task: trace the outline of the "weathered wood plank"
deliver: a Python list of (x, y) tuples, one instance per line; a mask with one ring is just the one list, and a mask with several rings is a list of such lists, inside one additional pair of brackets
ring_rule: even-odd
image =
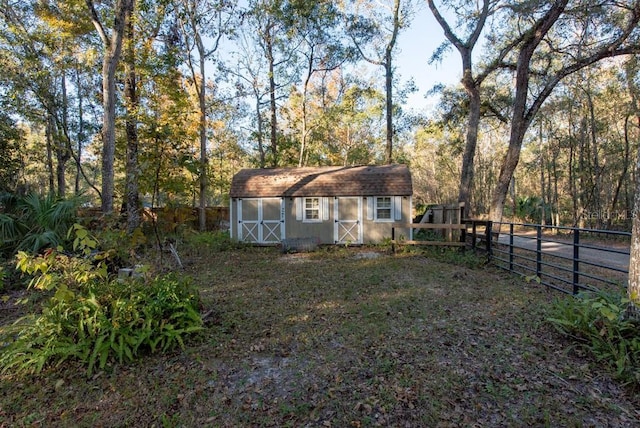
[(467, 245), (463, 242), (459, 242), (437, 241), (427, 241), (405, 240), (392, 240), (391, 243), (395, 245), (413, 245), (436, 246), (457, 246), (461, 247)]
[(443, 229), (460, 230), (464, 230), (468, 227), (464, 224), (442, 224), (420, 223), (414, 223), (410, 224), (404, 223), (394, 223), (392, 227), (400, 228), (423, 229)]

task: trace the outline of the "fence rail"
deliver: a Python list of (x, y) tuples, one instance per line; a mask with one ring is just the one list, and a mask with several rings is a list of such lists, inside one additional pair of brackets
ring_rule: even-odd
[[(454, 224), (427, 223), (411, 223), (407, 224), (403, 223), (393, 223), (391, 230), (391, 242), (394, 252), (396, 245), (414, 245), (437, 246), (447, 246), (462, 247), (466, 246), (466, 234), (467, 226), (464, 224), (452, 223)], [(444, 238), (444, 232), (460, 231), (459, 239), (455, 240), (451, 239), (443, 240), (415, 240), (397, 239), (396, 234), (396, 228), (407, 229), (405, 228), (441, 231)]]
[(527, 279), (566, 293), (575, 294), (583, 290), (599, 290), (626, 286), (628, 273), (630, 233), (625, 232), (519, 223), (499, 223), (477, 220), (466, 220), (468, 245), (485, 250), (490, 261), (500, 268), (521, 274)]

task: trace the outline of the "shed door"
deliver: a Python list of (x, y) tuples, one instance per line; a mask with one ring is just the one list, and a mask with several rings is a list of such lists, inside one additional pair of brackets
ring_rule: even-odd
[(238, 199), (238, 239), (243, 242), (262, 244), (275, 244), (280, 242), (284, 237), (284, 215), (283, 200), (280, 198), (262, 198), (258, 199)]
[(335, 221), (334, 234), (334, 242), (337, 244), (362, 244), (362, 198), (358, 197), (336, 197), (334, 200), (334, 217)]

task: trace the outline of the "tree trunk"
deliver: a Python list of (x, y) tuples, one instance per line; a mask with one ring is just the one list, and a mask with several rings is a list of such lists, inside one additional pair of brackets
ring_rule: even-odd
[(484, 77), (477, 80), (473, 78), (472, 57), (472, 52), (482, 31), (490, 11), (490, 0), (483, 0), (481, 9), (477, 10), (475, 27), (466, 41), (460, 40), (453, 32), (450, 26), (438, 10), (433, 0), (427, 0), (428, 5), (434, 16), (443, 29), (448, 40), (454, 45), (461, 55), (463, 76), (462, 83), (469, 100), (469, 110), (467, 118), (467, 129), (464, 153), (463, 154), (458, 195), (458, 202), (464, 203), (466, 216), (470, 217), (474, 214), (475, 210), (471, 203), (471, 194), (473, 186), (474, 172), (474, 161), (477, 144), (480, 118), (480, 108), (481, 104), (480, 89)]
[(395, 0), (393, 8), (393, 31), (389, 42), (386, 47), (385, 52), (384, 66), (385, 70), (386, 107), (386, 155), (385, 164), (391, 164), (393, 160), (393, 140), (394, 136), (393, 117), (393, 51), (395, 47), (401, 23), (400, 10), (400, 0)]
[(55, 135), (56, 158), (57, 162), (56, 170), (57, 182), (58, 187), (57, 192), (58, 196), (64, 198), (66, 194), (66, 165), (71, 156), (71, 147), (68, 130), (68, 100), (66, 84), (66, 74), (63, 70), (61, 77), (62, 109), (62, 120), (60, 125), (62, 126), (62, 132), (56, 132)]
[(83, 101), (83, 97), (81, 85), (80, 74), (78, 63), (76, 61), (76, 70), (75, 68), (76, 76), (76, 86), (78, 93), (78, 121), (77, 144), (77, 155), (75, 159), (76, 164), (75, 187), (74, 189), (76, 194), (80, 193), (81, 162), (84, 137), (84, 123), (83, 116), (84, 112)]
[(569, 0), (557, 0), (542, 18), (538, 20), (526, 37), (519, 52), (516, 66), (515, 85), (515, 93), (510, 134), (509, 145), (503, 161), (491, 205), (490, 217), (492, 221), (499, 223), (502, 219), (504, 204), (511, 180), (519, 161), (522, 144), (525, 134), (533, 118), (544, 101), (550, 94), (557, 81), (552, 85), (545, 88), (528, 110), (527, 105), (530, 74), (530, 62), (537, 47), (565, 9)]
[(471, 204), (471, 192), (473, 187), (474, 173), (474, 160), (477, 144), (480, 119), (480, 108), (481, 102), (479, 89), (473, 82), (470, 67), (465, 73), (465, 77), (463, 77), (463, 85), (469, 97), (469, 110), (467, 118), (467, 128), (465, 148), (463, 153), (458, 197), (458, 201), (465, 204), (465, 212), (467, 217), (471, 217), (475, 211)]
[(114, 23), (112, 34), (108, 35), (94, 6), (94, 0), (85, 0), (94, 25), (99, 34), (103, 44), (104, 52), (102, 68), (102, 93), (103, 99), (102, 154), (102, 205), (101, 209), (104, 214), (113, 213), (114, 192), (115, 131), (116, 111), (116, 73), (121, 53), (125, 29), (125, 17), (128, 11), (133, 9), (133, 0), (118, 0), (114, 7)]
[(271, 162), (273, 168), (278, 166), (277, 128), (277, 113), (276, 94), (275, 71), (275, 61), (273, 49), (273, 36), (272, 32), (273, 30), (272, 26), (268, 26), (266, 33), (266, 51), (269, 69), (269, 76), (270, 118), (271, 116), (270, 125), (270, 134), (272, 158)]
[(135, 36), (132, 16), (133, 10), (127, 12), (125, 68), (125, 85), (124, 90), (127, 110), (126, 121), (127, 148), (126, 171), (126, 195), (127, 231), (131, 233), (140, 226), (141, 221), (140, 214), (138, 182), (139, 176), (138, 153), (138, 143), (137, 120), (138, 100), (136, 84), (135, 51)]
[[(630, 148), (629, 125), (631, 116), (627, 115), (624, 122), (624, 140), (625, 144), (624, 148), (623, 169), (618, 179), (614, 193), (612, 198), (611, 207), (611, 214), (612, 216), (616, 215), (616, 211), (618, 206), (619, 195), (623, 185), (627, 180), (628, 171), (630, 159)], [(611, 225), (611, 218), (609, 218), (609, 225)]]
[(392, 94), (393, 86), (393, 78), (392, 59), (391, 50), (393, 47), (387, 49), (384, 68), (385, 68), (385, 79), (386, 101), (386, 139), (385, 162), (387, 164), (392, 164), (393, 140), (393, 98)]
[(52, 142), (53, 136), (52, 137), (53, 129), (53, 119), (49, 114), (47, 117), (47, 126), (45, 131), (46, 143), (47, 165), (47, 172), (49, 188), (49, 193), (54, 194), (55, 192), (55, 187), (53, 161), (53, 146)]
[[(628, 296), (631, 301), (629, 305), (629, 315), (636, 319), (640, 319), (640, 147), (637, 154), (634, 172), (635, 191), (632, 215), (632, 235), (631, 240), (628, 285), (627, 291)], [(638, 73), (639, 66), (637, 57), (631, 57), (626, 65), (625, 70), (627, 83), (632, 101), (632, 107), (636, 118), (639, 134), (640, 132), (640, 88), (637, 84), (634, 78)]]
[(313, 52), (307, 63), (307, 72), (303, 87), (303, 91), (301, 105), (302, 112), (301, 125), (301, 140), (298, 164), (298, 167), (302, 167), (304, 164), (307, 141), (308, 126), (307, 115), (308, 88), (313, 72)]
[(115, 110), (116, 100), (115, 75), (120, 54), (119, 50), (109, 49), (105, 54), (102, 71), (103, 87), (103, 107), (104, 113), (102, 132), (102, 141), (103, 145), (102, 152), (102, 213), (107, 214), (112, 213), (114, 200), (114, 171), (115, 149), (115, 125), (116, 115)]
[(208, 183), (208, 178), (207, 171), (208, 167), (207, 148), (207, 128), (206, 105), (206, 83), (205, 70), (206, 54), (200, 34), (196, 32), (195, 35), (199, 58), (200, 78), (200, 87), (198, 91), (199, 109), (200, 110), (199, 119), (200, 153), (200, 178), (199, 182), (200, 186), (199, 193), (199, 231), (206, 231), (206, 199)]
[(264, 138), (263, 123), (262, 116), (260, 108), (260, 96), (256, 92), (256, 107), (257, 133), (257, 137), (259, 156), (259, 168), (266, 168), (266, 153), (264, 145)]
[[(630, 254), (628, 284), (627, 290), (629, 299), (631, 300), (629, 307), (629, 314), (636, 319), (640, 318), (640, 213), (640, 184), (640, 150), (639, 148), (636, 161), (636, 174), (635, 187), (634, 204), (632, 220), (632, 233), (630, 249)], [(637, 117), (638, 125), (640, 131), (640, 113)]]

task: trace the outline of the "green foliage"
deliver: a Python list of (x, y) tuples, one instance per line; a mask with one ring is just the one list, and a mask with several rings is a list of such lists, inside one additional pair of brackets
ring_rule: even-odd
[(22, 272), (33, 276), (30, 286), (53, 292), (40, 315), (26, 317), (0, 335), (0, 343), (7, 344), (0, 358), (0, 368), (5, 372), (10, 370), (16, 373), (37, 373), (49, 365), (58, 365), (69, 359), (78, 360), (86, 365), (88, 376), (97, 368), (103, 369), (109, 362), (131, 362), (144, 353), (171, 350), (178, 346), (184, 347), (184, 338), (202, 329), (202, 321), (198, 310), (199, 300), (197, 292), (186, 278), (171, 275), (156, 278), (149, 282), (142, 279), (126, 281), (109, 281), (107, 274), (104, 253), (89, 259), (89, 255), (98, 243), (82, 226), (74, 225), (69, 233), (75, 235), (73, 247), (82, 257), (64, 255), (56, 250), (48, 250), (43, 255), (33, 256), (23, 252), (19, 252), (17, 266)]
[(19, 250), (35, 253), (44, 248), (54, 248), (66, 244), (65, 237), (69, 229), (76, 220), (76, 211), (81, 202), (81, 198), (62, 199), (52, 195), (43, 196), (33, 193), (21, 198), (9, 195), (3, 198), (0, 203), (4, 206), (5, 212), (0, 214), (0, 251), (10, 255)]
[(516, 217), (520, 220), (526, 222), (531, 222), (539, 224), (541, 221), (541, 205), (542, 201), (539, 197), (533, 196), (528, 196), (526, 197), (518, 197), (516, 207)]
[(468, 251), (458, 247), (453, 247), (449, 248), (445, 247), (424, 247), (420, 250), (425, 256), (444, 262), (467, 267), (473, 269), (483, 266), (487, 263), (486, 257), (480, 256), (472, 251)]
[(200, 232), (188, 231), (185, 233), (184, 240), (186, 245), (191, 247), (195, 250), (200, 249), (210, 252), (214, 251), (219, 252), (240, 248), (247, 245), (243, 243), (232, 241), (228, 231), (222, 231)]
[(576, 298), (555, 300), (552, 310), (552, 316), (547, 320), (563, 334), (575, 339), (579, 346), (589, 351), (597, 360), (606, 364), (613, 370), (617, 378), (637, 388), (640, 384), (640, 331), (638, 324), (626, 317), (626, 311), (630, 301), (624, 295), (612, 293), (586, 293), (580, 295)]
[(96, 253), (93, 257), (89, 257), (98, 244), (97, 240), (81, 225), (75, 223), (69, 231), (68, 237), (75, 235), (73, 242), (73, 249), (81, 254), (81, 257), (61, 253), (61, 248), (48, 250), (41, 254), (34, 256), (20, 250), (16, 257), (17, 261), (16, 268), (22, 272), (33, 277), (28, 286), (43, 290), (53, 290), (64, 293), (72, 293), (71, 289), (77, 289), (91, 282), (107, 279), (107, 270), (106, 261), (111, 253)]
[(15, 373), (37, 373), (50, 364), (56, 366), (70, 359), (78, 360), (86, 366), (88, 376), (97, 368), (102, 369), (110, 362), (124, 363), (133, 361), (145, 353), (163, 352), (179, 347), (184, 348), (184, 337), (202, 330), (202, 321), (197, 308), (199, 300), (196, 292), (189, 282), (176, 276), (158, 277), (149, 283), (141, 281), (95, 281), (74, 293), (61, 287), (44, 308), (41, 315), (22, 319), (20, 324), (1, 339), (8, 344), (0, 358), (0, 366), (3, 372), (11, 371)]
[(20, 146), (24, 138), (23, 132), (19, 130), (14, 121), (5, 111), (0, 111), (0, 191), (7, 191), (16, 187), (18, 174), (21, 167), (20, 150)]

